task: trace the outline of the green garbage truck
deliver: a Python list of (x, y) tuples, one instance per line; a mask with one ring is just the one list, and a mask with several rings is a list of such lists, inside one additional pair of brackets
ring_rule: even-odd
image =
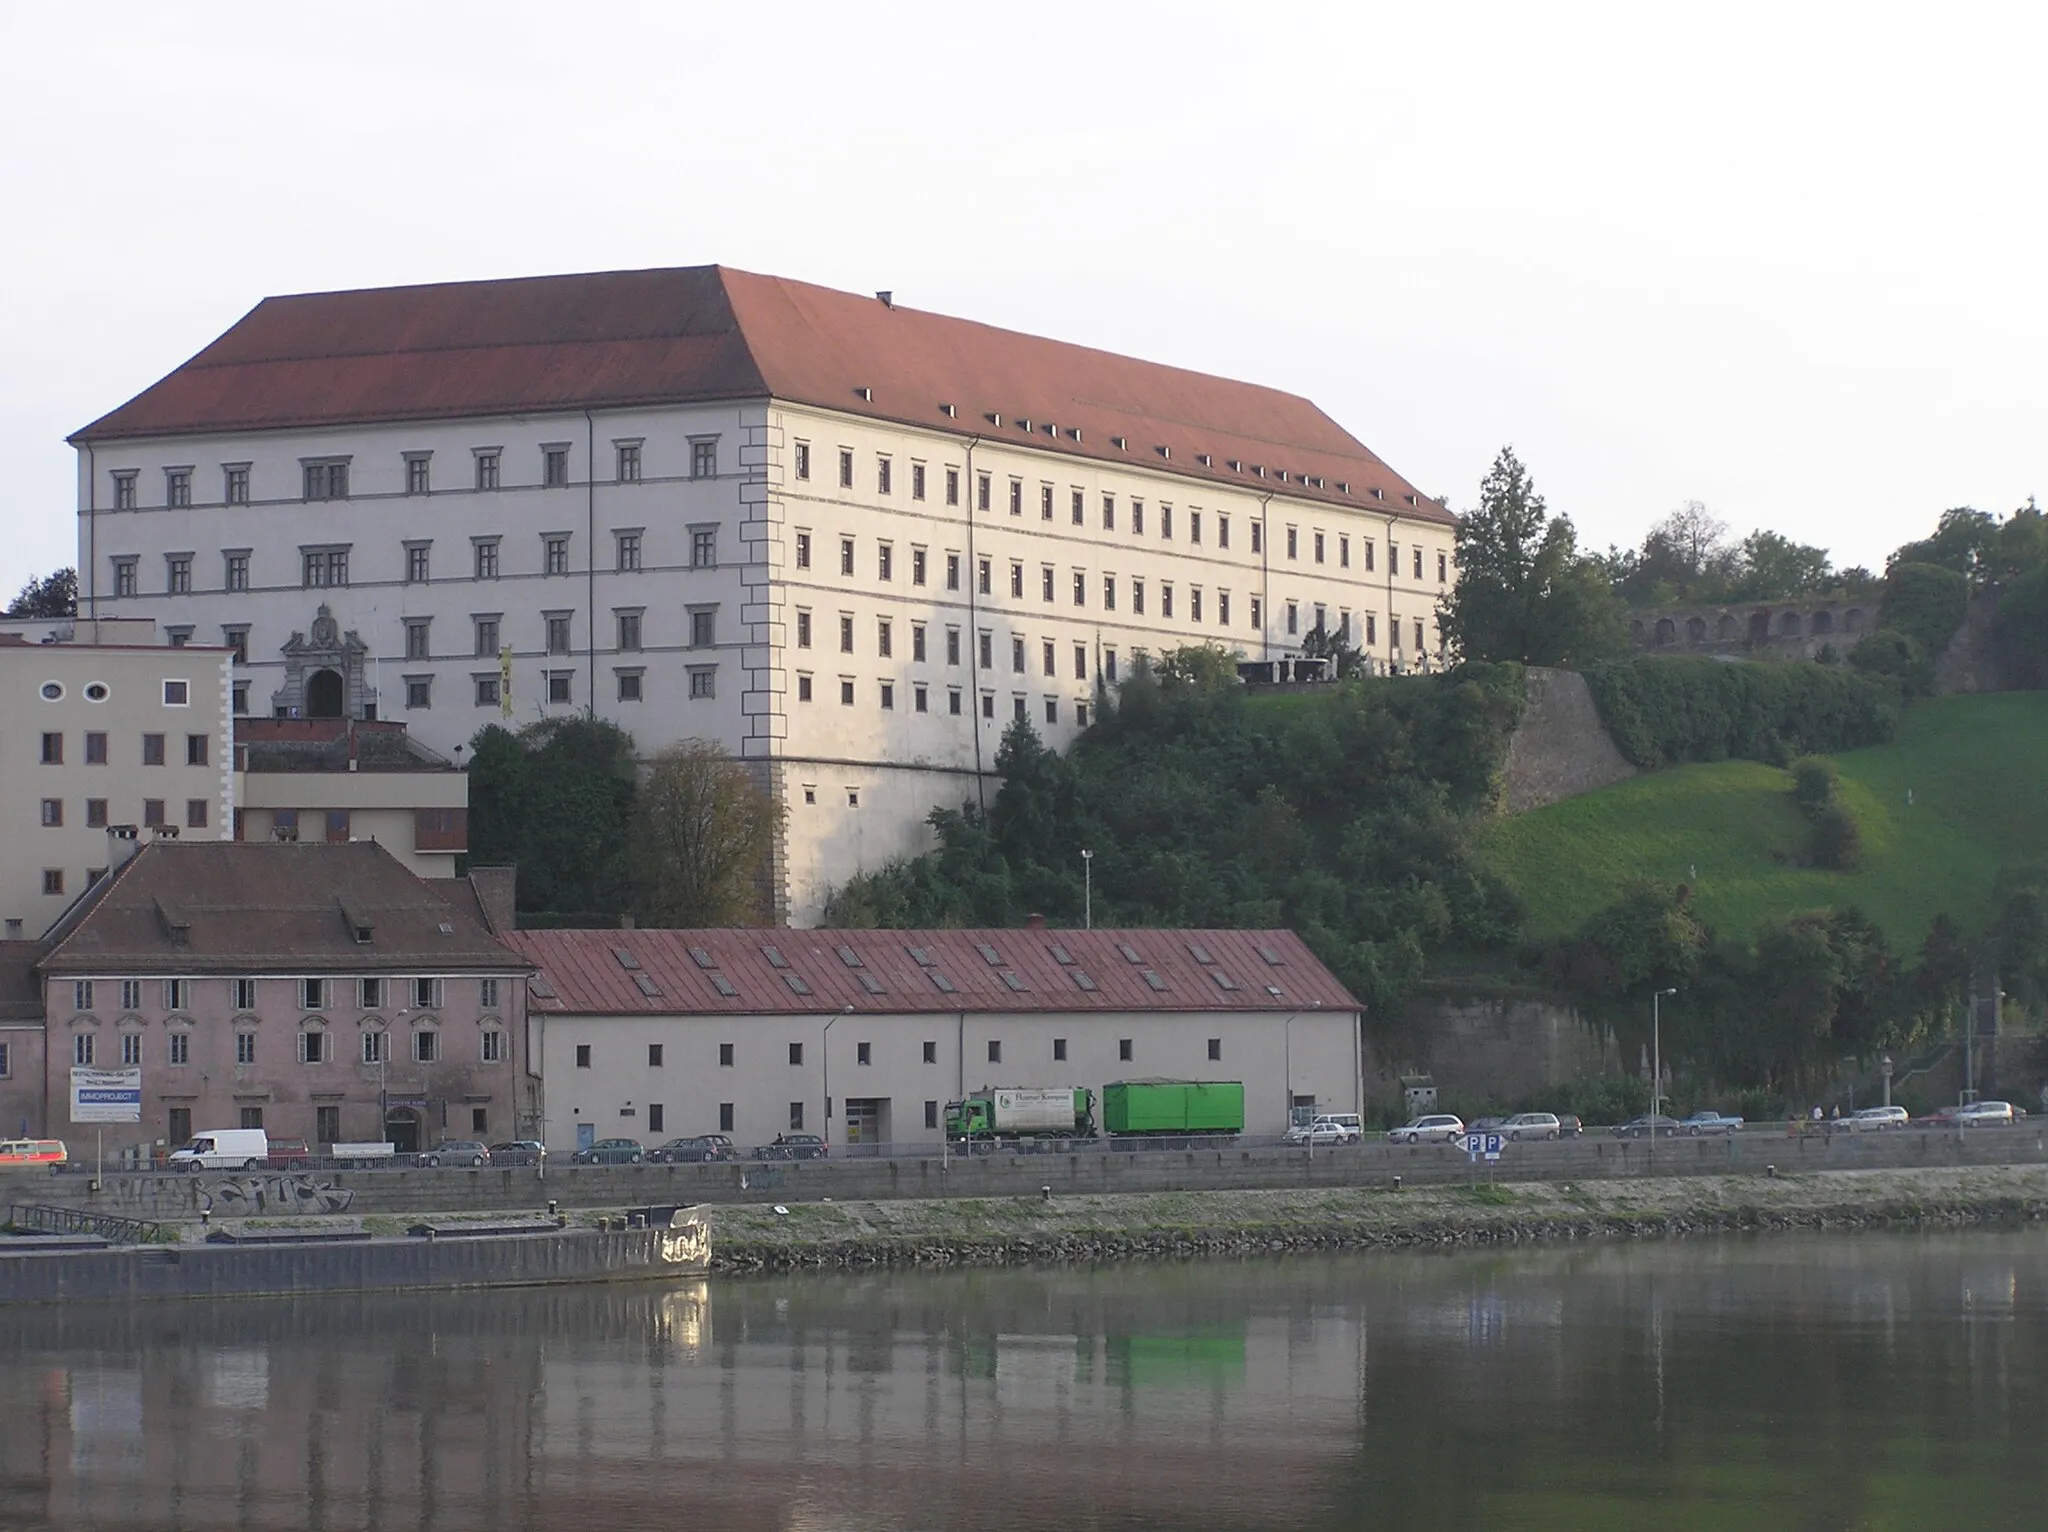
[(1086, 1138), (1095, 1136), (1094, 1092), (1086, 1087), (984, 1089), (963, 1100), (949, 1103), (946, 1110), (946, 1131), (948, 1138), (983, 1142), (1012, 1141), (1028, 1138)]
[(1109, 1137), (1216, 1136), (1241, 1134), (1244, 1127), (1244, 1090), (1241, 1082), (1203, 1082), (1152, 1080), (1109, 1083), (1103, 1089), (1103, 1126)]

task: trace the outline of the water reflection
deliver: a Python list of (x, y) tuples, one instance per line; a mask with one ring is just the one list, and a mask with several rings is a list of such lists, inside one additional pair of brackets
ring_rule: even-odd
[(1831, 1528), (1970, 1518), (1995, 1527), (2039, 1524), (2038, 1440), (2048, 1348), (2048, 1252), (2035, 1234), (1598, 1246), (1507, 1255), (1368, 1257), (1087, 1271), (833, 1277), (611, 1290), (0, 1314), (0, 1527), (89, 1529), (354, 1528), (829, 1528), (1386, 1527), (1588, 1528), (1655, 1508), (1681, 1525)]

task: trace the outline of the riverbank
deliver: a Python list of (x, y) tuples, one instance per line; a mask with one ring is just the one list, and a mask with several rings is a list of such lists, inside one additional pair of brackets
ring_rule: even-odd
[(1957, 1170), (1844, 1171), (1782, 1176), (1689, 1176), (1658, 1180), (1567, 1182), (1486, 1182), (1460, 1186), (1215, 1192), (818, 1203), (708, 1207), (714, 1270), (735, 1273), (852, 1267), (994, 1265), (1243, 1256), (1301, 1250), (1405, 1249), (1800, 1229), (1921, 1228), (2011, 1224), (2048, 1218), (2048, 1167), (1983, 1167)]

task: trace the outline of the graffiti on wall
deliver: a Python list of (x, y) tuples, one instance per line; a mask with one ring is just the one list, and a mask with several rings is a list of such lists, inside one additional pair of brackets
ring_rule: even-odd
[(216, 1214), (227, 1216), (335, 1214), (346, 1211), (353, 1201), (354, 1190), (336, 1186), (325, 1178), (299, 1173), (275, 1173), (239, 1176), (205, 1184), (201, 1188), (202, 1206)]

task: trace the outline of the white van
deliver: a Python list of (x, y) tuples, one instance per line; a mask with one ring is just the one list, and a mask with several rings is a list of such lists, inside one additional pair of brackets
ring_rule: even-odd
[(169, 1155), (168, 1162), (172, 1169), (188, 1170), (207, 1168), (257, 1169), (266, 1165), (269, 1149), (267, 1135), (264, 1129), (222, 1129), (199, 1133)]

